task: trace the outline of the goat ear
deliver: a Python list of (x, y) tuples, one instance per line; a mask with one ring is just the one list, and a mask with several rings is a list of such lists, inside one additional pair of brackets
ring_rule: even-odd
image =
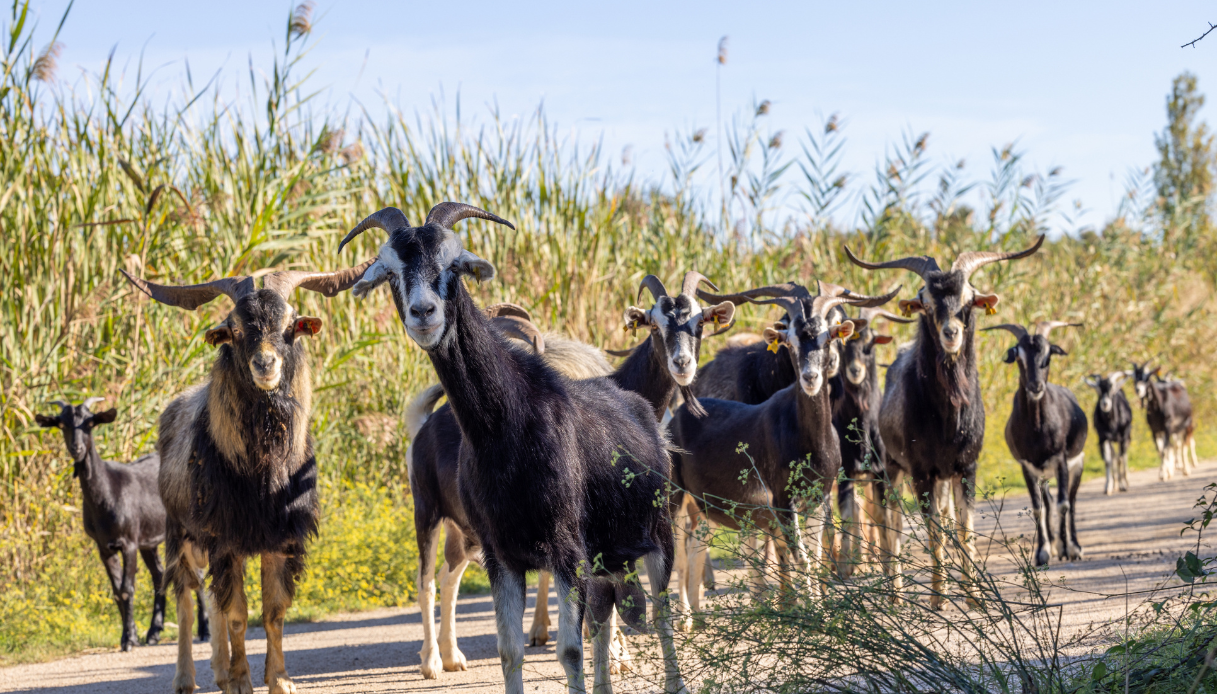
[(352, 294), (357, 298), (363, 298), (371, 291), (385, 282), (389, 277), (389, 270), (378, 260), (365, 271), (362, 279), (357, 282), (351, 289)]
[(1013, 347), (1008, 349), (1003, 359), (1004, 363), (1010, 364), (1015, 362), (1017, 358), (1017, 347)]
[(647, 326), (651, 324), (649, 312), (641, 308), (633, 306), (629, 306), (625, 312), (625, 325), (623, 330), (628, 331), (643, 326)]
[(209, 345), (214, 346), (232, 342), (232, 332), (230, 327), (226, 325), (221, 325), (217, 327), (209, 330), (205, 334), (205, 340)]
[(902, 300), (898, 302), (898, 307), (901, 313), (906, 317), (910, 316), (914, 313), (919, 313), (924, 311), (924, 306), (921, 301), (916, 299), (914, 300)]
[(710, 306), (703, 309), (702, 314), (702, 322), (708, 321), (718, 325), (726, 325), (732, 322), (735, 311), (735, 305), (729, 301), (724, 301), (714, 306)]
[(986, 294), (976, 293), (973, 298), (972, 305), (975, 308), (985, 309), (986, 314), (991, 315), (996, 314), (996, 307), (1000, 301), (1000, 297), (994, 294)]
[(111, 409), (94, 414), (92, 418), (94, 425), (111, 423), (115, 421), (117, 414), (116, 408), (109, 408)]
[[(762, 336), (765, 342), (768, 343), (768, 351), (777, 352), (780, 346), (787, 342), (785, 330), (778, 330), (773, 327), (768, 327), (763, 330)], [(776, 322), (774, 326), (781, 325)]]
[(892, 342), (894, 338), (892, 336), (881, 334), (877, 334), (874, 339), (875, 344), (888, 344)]
[(465, 275), (472, 275), (479, 283), (493, 279), (496, 272), (495, 267), (489, 262), (479, 257), (467, 250), (462, 250), (460, 254), (453, 262), (454, 269), (459, 273)]
[(294, 325), (294, 336), (298, 337), (302, 335), (311, 336), (318, 334), (321, 330), (322, 322), (320, 318), (309, 316), (300, 316), (296, 318)]
[(1092, 374), (1084, 379), (1084, 382), (1089, 386), (1098, 390), (1099, 386), (1099, 376)]
[[(833, 326), (829, 330), (830, 337), (839, 338), (846, 341), (856, 334), (855, 321), (851, 320), (847, 320), (837, 325)], [(859, 320), (859, 322), (864, 322)]]
[(1054, 355), (1063, 356), (1068, 356), (1068, 353), (1062, 348), (1055, 344), (1050, 344), (1050, 354)]
[(37, 424), (44, 428), (62, 428), (62, 421), (57, 417), (52, 417), (40, 414), (35, 414), (35, 420)]

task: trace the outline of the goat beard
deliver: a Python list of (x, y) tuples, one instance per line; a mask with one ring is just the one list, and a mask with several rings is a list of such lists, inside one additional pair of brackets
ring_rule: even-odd
[(843, 379), (845, 382), (844, 389), (846, 397), (850, 400), (860, 413), (865, 414), (869, 412), (871, 402), (870, 393), (869, 373), (868, 378), (856, 385), (848, 382), (848, 379)]
[(946, 392), (953, 407), (958, 408), (971, 404), (967, 391), (968, 384), (966, 363), (965, 359), (950, 355), (940, 349), (936, 361), (936, 373), (939, 383)]

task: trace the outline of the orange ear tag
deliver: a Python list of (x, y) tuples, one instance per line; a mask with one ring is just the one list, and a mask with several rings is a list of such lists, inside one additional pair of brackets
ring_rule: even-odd
[(779, 342), (775, 340), (775, 341), (768, 343), (767, 351), (774, 352), (772, 353), (777, 353), (779, 349)]

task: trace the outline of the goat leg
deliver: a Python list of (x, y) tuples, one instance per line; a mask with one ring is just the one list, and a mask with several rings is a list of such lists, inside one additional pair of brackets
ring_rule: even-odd
[(419, 547), (419, 569), (417, 586), (423, 633), (422, 646), (420, 653), (422, 675), (426, 679), (436, 679), (442, 668), (435, 628), (435, 573), (436, 551), (435, 543), (439, 533), (439, 524), (419, 520), (416, 514), (416, 536)]
[[(483, 565), (490, 581), (496, 621), (497, 645), (507, 694), (524, 694), (522, 671), (524, 655), (524, 646), (522, 626), (526, 587), (523, 574), (509, 570), (499, 564), (490, 547), (483, 546)], [(562, 623), (559, 619), (559, 647), (562, 643)], [(559, 607), (564, 596), (559, 589)], [(579, 640), (580, 634), (576, 630), (574, 638)]]
[(292, 603), (296, 576), (299, 572), (298, 567), (302, 567), (302, 561), (297, 557), (274, 553), (263, 553), (261, 559), (262, 591), (263, 609), (262, 613), (267, 645), (264, 680), (268, 687), (268, 694), (296, 694), (296, 687), (287, 675), (282, 644), (285, 613)]
[(671, 531), (665, 532), (666, 524), (660, 524), (659, 530), (660, 550), (646, 555), (644, 563), (650, 584), (653, 606), (654, 622), (660, 644), (665, 673), (664, 694), (687, 694), (687, 689), (679, 670), (674, 642), (670, 601), (668, 586), (674, 549)]
[[(244, 589), (244, 558), (229, 554), (212, 558), (212, 581), (210, 589), (217, 608), (216, 612), (224, 615), (230, 650), (227, 687), (223, 691), (227, 694), (252, 694), (253, 690), (251, 676), (246, 653), (245, 640), (248, 618), (248, 607)], [(213, 654), (213, 667), (216, 662)]]
[(977, 559), (974, 528), (975, 494), (975, 479), (957, 475), (952, 481), (952, 494), (955, 504), (959, 541), (964, 553), (961, 561), (965, 592), (967, 596), (966, 603), (970, 608), (977, 609), (981, 606), (976, 596)]
[(154, 591), (154, 604), (149, 629), (145, 637), (145, 644), (150, 645), (156, 645), (163, 630), (166, 595), (165, 575), (160, 557), (155, 547), (140, 549), (140, 554), (146, 567), (150, 574)]
[(441, 615), (438, 648), (444, 671), (466, 671), (468, 667), (466, 658), (458, 647), (455, 630), (456, 622), (456, 608), (461, 579), (470, 561), (462, 557), (454, 567), (446, 560), (440, 571), (441, 589)]

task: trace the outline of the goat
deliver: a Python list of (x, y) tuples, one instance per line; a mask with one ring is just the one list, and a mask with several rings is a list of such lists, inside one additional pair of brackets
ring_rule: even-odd
[(876, 484), (876, 494), (887, 505), (887, 527), (880, 537), (885, 571), (893, 580), (893, 600), (900, 601), (903, 580), (899, 557), (902, 522), (897, 491), (903, 476), (911, 477), (917, 500), (929, 503), (921, 508), (930, 528), (929, 539), (933, 557), (931, 608), (940, 609), (945, 598), (945, 550), (940, 531), (953, 493), (965, 553), (964, 570), (966, 583), (970, 586), (976, 562), (973, 523), (977, 461), (983, 444), (985, 417), (974, 350), (975, 308), (995, 312), (1000, 297), (979, 292), (970, 282), (970, 275), (988, 263), (1027, 257), (1039, 249), (1045, 238), (1041, 235), (1032, 247), (1020, 252), (963, 252), (956, 259), (948, 272), (941, 271), (935, 259), (927, 256), (904, 258), (875, 264), (859, 260), (848, 247), (844, 249), (851, 262), (869, 270), (899, 268), (917, 273), (925, 282), (916, 299), (898, 302), (902, 314), (920, 313), (917, 336), (912, 347), (901, 351), (887, 372), (878, 425), (885, 448), (885, 459)]
[(1132, 423), (1131, 407), (1122, 389), (1122, 382), (1130, 373), (1126, 371), (1114, 371), (1105, 377), (1098, 374), (1091, 374), (1085, 382), (1096, 390), (1098, 396), (1093, 414), (1100, 454), (1105, 464), (1106, 476), (1105, 494), (1111, 496), (1118, 490), (1122, 492), (1129, 490), (1128, 471), (1128, 449), (1131, 441)]
[[(777, 304), (786, 310), (786, 319), (765, 330), (764, 337), (774, 352), (783, 344), (797, 380), (758, 405), (711, 398), (700, 399), (706, 414), (699, 416), (686, 403), (673, 416), (671, 430), (678, 449), (673, 456), (679, 494), (691, 495), (701, 513), (714, 523), (740, 529), (744, 523), (727, 508), (745, 504), (762, 511), (753, 519), (777, 521), (783, 531), (776, 546), (783, 584), (791, 587), (790, 548), (813, 596), (819, 592), (819, 584), (811, 584), (811, 566), (820, 562), (824, 527), (831, 499), (829, 489), (841, 465), (841, 450), (833, 424), (828, 389), (824, 388), (831, 342), (847, 339), (867, 324), (864, 319), (830, 323), (829, 317), (839, 305), (876, 306), (894, 298), (895, 292), (875, 298), (848, 295), (780, 296), (766, 300), (746, 297), (755, 303)], [(693, 593), (693, 610), (697, 610), (697, 568), (705, 551), (699, 542), (692, 562), (694, 574), (684, 587)], [(738, 451), (745, 446), (757, 474), (741, 482), (741, 460)], [(805, 548), (801, 531), (803, 514), (807, 520), (810, 549)], [(824, 496), (814, 499), (815, 492), (802, 493), (819, 485)]]
[[(1014, 394), (1012, 410), (1005, 429), (1005, 437), (1010, 452), (1020, 464), (1031, 500), (1033, 517), (1036, 523), (1036, 566), (1046, 565), (1050, 558), (1050, 544), (1060, 543), (1057, 554), (1060, 559), (1080, 560), (1084, 554), (1076, 534), (1076, 498), (1082, 475), (1088, 422), (1074, 394), (1067, 388), (1048, 382), (1051, 356), (1068, 356), (1064, 349), (1048, 340), (1050, 331), (1058, 327), (1079, 327), (1083, 324), (1055, 321), (1040, 321), (1032, 334), (1019, 324), (1004, 324), (988, 327), (983, 330), (1006, 330), (1015, 336), (1017, 343), (1006, 351), (1005, 363), (1018, 363), (1020, 384)], [(1059, 536), (1050, 528), (1053, 503), (1048, 486), (1048, 476), (1055, 473), (1057, 485), (1057, 509), (1060, 527)]]
[(476, 217), (511, 226), (506, 220), (470, 205), (446, 202), (433, 207), (422, 226), (413, 227), (398, 208), (385, 208), (364, 219), (342, 240), (342, 247), (368, 228), (383, 228), (390, 236), (352, 293), (358, 298), (387, 281), (407, 335), (430, 357), (461, 433), (458, 485), (462, 506), (483, 550), (483, 563), (491, 583), (503, 676), (508, 693), (522, 694), (524, 579), (526, 570), (550, 569), (560, 596), (557, 650), (571, 692), (584, 691), (581, 626), (585, 595), (592, 612), (596, 691), (611, 691), (608, 669), (611, 633), (604, 627), (614, 604), (628, 623), (639, 624), (642, 594), (633, 577), (636, 560), (643, 557), (652, 589), (667, 692), (686, 692), (677, 664), (666, 591), (673, 558), (672, 530), (667, 505), (661, 502), (671, 473), (667, 445), (660, 433), (652, 404), (605, 378), (575, 381), (563, 378), (536, 355), (510, 349), (473, 302), (461, 278), (468, 275), (482, 282), (495, 277), (494, 265), (465, 249), (451, 227), (464, 218)]
[[(742, 402), (748, 404), (759, 404), (796, 381), (797, 377), (784, 344), (775, 353), (763, 339), (753, 341), (743, 338), (735, 344), (729, 344), (718, 352), (713, 359), (700, 369), (701, 377), (694, 383), (692, 391), (695, 396)], [(779, 297), (812, 298), (810, 293), (802, 284), (786, 283), (754, 289), (737, 294), (719, 295), (698, 289), (697, 297), (714, 302), (729, 301), (736, 305), (762, 297)], [(841, 346), (834, 340), (829, 349), (827, 369), (827, 378), (834, 378), (839, 370)], [(819, 294), (832, 296), (849, 294), (847, 289), (818, 281)], [(839, 307), (834, 307), (828, 321), (835, 323), (845, 320), (844, 311)]]
[[(118, 607), (122, 623), (121, 649), (125, 652), (132, 650), (137, 642), (134, 609), (135, 586), (139, 563), (137, 551), (151, 575), (154, 592), (153, 612), (145, 640), (148, 645), (158, 644), (163, 627), (166, 600), (162, 563), (157, 549), (165, 538), (165, 511), (157, 490), (157, 477), (161, 458), (155, 453), (145, 455), (126, 465), (102, 459), (95, 444), (93, 430), (99, 425), (113, 423), (117, 413), (115, 408), (95, 413), (90, 409), (103, 397), (89, 397), (79, 406), (57, 400), (52, 403), (62, 408), (57, 416), (35, 414), (35, 420), (42, 428), (61, 428), (68, 452), (74, 461), (73, 476), (80, 480), (82, 495), (82, 516), (85, 532), (95, 543), (110, 580), (114, 599)], [(209, 638), (205, 612), (199, 607), (199, 639)], [(180, 638), (190, 639), (188, 628)]]
[[(295, 583), (304, 566), (306, 543), (317, 531), (319, 513), (312, 437), (308, 429), (313, 391), (303, 338), (320, 332), (322, 319), (298, 314), (287, 301), (298, 286), (332, 297), (356, 283), (372, 261), (338, 272), (283, 271), (267, 274), (260, 290), (252, 277), (230, 277), (190, 286), (159, 285), (122, 273), (137, 289), (159, 302), (191, 311), (225, 293), (235, 306), (220, 325), (205, 332), (206, 343), (219, 348), (208, 382), (188, 388), (168, 405), (159, 419), (160, 493), (166, 512), (166, 575), (175, 585), (180, 633), (189, 634), (192, 608), (190, 590), (201, 590), (203, 569), (210, 563), (212, 669), (216, 684), (225, 692), (245, 694), (253, 692), (244, 641), (248, 615), (243, 583), (245, 559), (260, 554), (264, 628), (267, 635), (265, 678), (270, 694), (292, 694), (297, 690), (285, 670), (282, 643), (284, 617), (294, 595)], [(195, 671), (190, 638), (179, 638), (174, 693), (187, 694), (195, 690)]]
[(1189, 449), (1195, 462), (1193, 412), (1186, 388), (1181, 381), (1154, 379), (1160, 374), (1161, 366), (1149, 370), (1149, 361), (1139, 365), (1133, 362), (1133, 373), (1135, 389), (1161, 459), (1159, 480), (1169, 480), (1173, 475), (1177, 463), (1185, 476), (1191, 475), (1188, 458)]
[[(840, 444), (844, 476), (838, 483), (838, 507), (843, 523), (849, 523), (852, 529), (842, 533), (841, 555), (837, 561), (837, 573), (842, 579), (850, 577), (859, 552), (853, 547), (856, 541), (869, 536), (869, 532), (878, 520), (876, 509), (870, 508), (873, 498), (871, 478), (884, 457), (884, 448), (878, 425), (878, 415), (881, 403), (875, 352), (876, 346), (891, 343), (891, 336), (878, 333), (874, 328), (874, 319), (881, 317), (895, 323), (912, 323), (913, 319), (900, 317), (878, 308), (863, 308), (859, 315), (862, 328), (857, 331), (854, 338), (843, 343), (840, 373), (830, 382), (834, 424)], [(867, 510), (863, 514), (855, 494), (855, 486), (861, 491)]]

